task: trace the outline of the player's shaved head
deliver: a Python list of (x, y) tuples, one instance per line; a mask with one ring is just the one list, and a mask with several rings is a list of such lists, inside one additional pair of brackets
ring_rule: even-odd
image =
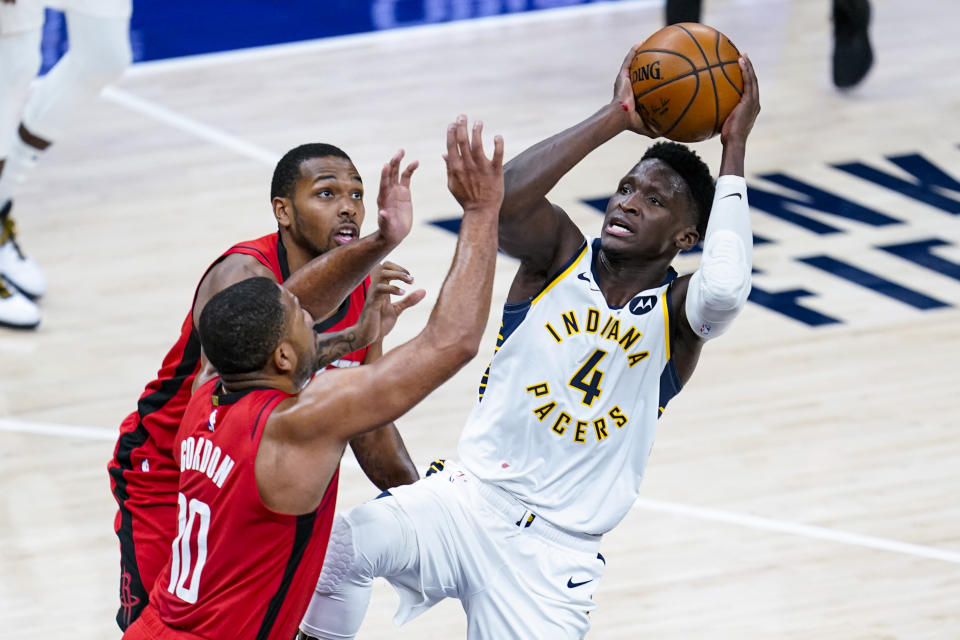
[(240, 281), (215, 294), (205, 306), (198, 321), (198, 328), (201, 344), (208, 359), (221, 375), (249, 373), (263, 369), (284, 334), (285, 314), (279, 285), (269, 278), (256, 277)]

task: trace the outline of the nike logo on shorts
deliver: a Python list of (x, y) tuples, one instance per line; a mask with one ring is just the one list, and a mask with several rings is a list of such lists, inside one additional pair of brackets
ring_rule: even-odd
[(724, 196), (720, 199), (726, 199), (724, 198), (735, 196), (741, 199), (743, 198), (742, 194), (738, 192), (734, 192), (736, 193), (731, 193)]
[(568, 579), (567, 586), (569, 588), (574, 588), (592, 582), (592, 578), (585, 581), (579, 582), (573, 582), (572, 577)]

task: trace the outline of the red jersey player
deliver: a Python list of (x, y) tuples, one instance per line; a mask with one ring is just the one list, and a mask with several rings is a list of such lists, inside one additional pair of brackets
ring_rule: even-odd
[[(148, 606), (124, 635), (125, 639), (222, 638), (288, 640), (293, 637), (319, 575), (333, 517), (340, 457), (349, 440), (403, 414), (475, 356), (489, 312), (497, 247), (497, 215), (503, 195), (503, 140), (497, 137), (492, 161), (486, 158), (481, 141), (482, 128), (477, 122), (470, 142), (464, 115), (447, 130), (447, 186), (464, 208), (455, 257), (427, 326), (415, 337), (368, 366), (336, 369), (307, 382), (318, 358), (310, 314), (288, 290), (265, 278), (254, 278), (232, 285), (211, 298), (200, 316), (199, 333), (204, 350), (220, 375), (199, 387), (191, 399), (174, 444), (180, 469), (178, 531), (168, 563), (153, 587)], [(387, 297), (396, 287), (378, 283), (375, 292), (381, 333), (391, 326), (399, 310)], [(409, 205), (409, 171), (400, 179), (395, 165), (381, 187)]]
[[(307, 144), (291, 150), (279, 162), (272, 177), (271, 198), (279, 232), (233, 246), (213, 263), (199, 282), (192, 309), (184, 321), (178, 341), (168, 353), (155, 380), (148, 384), (135, 410), (124, 420), (109, 469), (112, 492), (119, 505), (115, 526), (121, 549), (121, 605), (116, 618), (121, 629), (126, 629), (147, 603), (149, 590), (168, 557), (176, 534), (177, 484), (179, 474), (172, 445), (196, 376), (204, 365), (194, 320), (215, 293), (247, 277), (264, 276), (282, 284), (299, 297), (318, 321), (317, 331), (335, 331), (354, 324), (359, 315), (370, 280), (364, 277), (410, 230), (412, 220), (393, 203), (379, 200), (378, 231), (361, 239), (358, 234), (364, 215), (362, 179), (344, 151), (326, 144)], [(418, 475), (394, 426), (389, 424), (351, 443), (357, 458), (372, 481), (382, 489), (415, 481)], [(343, 363), (375, 360), (381, 354), (379, 342), (343, 357)], [(389, 166), (399, 166), (401, 154), (396, 155)]]

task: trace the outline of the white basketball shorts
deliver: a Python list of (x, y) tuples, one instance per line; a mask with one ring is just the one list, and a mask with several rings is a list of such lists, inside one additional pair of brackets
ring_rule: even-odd
[(419, 561), (399, 575), (387, 577), (400, 596), (400, 606), (394, 619), (398, 625), (410, 620), (446, 597), (459, 598), (467, 615), (469, 639), (538, 638), (582, 638), (589, 629), (589, 613), (595, 606), (592, 598), (604, 570), (604, 560), (599, 553), (600, 537), (563, 531), (533, 514), (505, 491), (477, 479), (449, 460), (443, 471), (411, 485), (391, 489), (392, 498), (384, 498), (369, 504), (385, 503), (384, 508), (399, 508), (409, 517), (398, 520), (413, 528), (419, 552)]

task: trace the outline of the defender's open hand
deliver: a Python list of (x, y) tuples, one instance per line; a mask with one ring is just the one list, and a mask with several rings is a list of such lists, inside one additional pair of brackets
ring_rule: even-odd
[(401, 148), (382, 169), (379, 193), (377, 198), (378, 212), (378, 227), (385, 240), (392, 246), (398, 245), (410, 232), (412, 225), (412, 201), (410, 191), (411, 176), (419, 165), (417, 161), (412, 161), (400, 175), (400, 163), (404, 156), (404, 152)]
[(447, 150), (444, 156), (447, 166), (448, 188), (466, 212), (482, 210), (498, 212), (502, 202), (504, 192), (503, 169), (503, 158), (504, 142), (500, 135), (495, 136), (493, 159), (488, 159), (484, 152), (482, 138), (482, 121), (476, 121), (473, 126), (472, 137), (468, 133), (466, 115), (459, 115), (455, 123), (449, 125), (447, 131)]
[(417, 289), (396, 302), (391, 301), (391, 295), (403, 296), (404, 290), (392, 282), (398, 280), (412, 285), (413, 277), (406, 268), (388, 261), (378, 266), (371, 274), (371, 286), (358, 325), (365, 338), (372, 342), (381, 339), (393, 329), (399, 316), (402, 312), (420, 302), (425, 296), (425, 290)]

